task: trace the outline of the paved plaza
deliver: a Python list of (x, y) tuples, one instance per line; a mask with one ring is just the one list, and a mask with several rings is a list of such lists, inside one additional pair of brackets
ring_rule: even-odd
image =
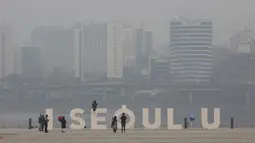
[(65, 133), (61, 133), (60, 131), (56, 129), (47, 134), (34, 130), (0, 130), (0, 143), (47, 143), (90, 143), (122, 143), (255, 143), (255, 130), (249, 129), (236, 129), (232, 130), (228, 129), (206, 130), (195, 129), (183, 130), (127, 130), (126, 134), (122, 134), (118, 131), (115, 135), (111, 130), (104, 130), (106, 131), (98, 130), (92, 130), (72, 131), (70, 130)]

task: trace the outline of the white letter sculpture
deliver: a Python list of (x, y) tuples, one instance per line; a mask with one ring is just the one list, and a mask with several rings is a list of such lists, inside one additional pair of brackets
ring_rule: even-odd
[(106, 118), (104, 117), (97, 117), (97, 114), (103, 113), (107, 113), (107, 109), (105, 108), (96, 108), (98, 109), (94, 112), (92, 108), (91, 111), (91, 129), (107, 129), (107, 125), (99, 125), (96, 123), (101, 122), (105, 122), (106, 120)]
[(149, 109), (147, 108), (143, 108), (143, 124), (146, 129), (156, 129), (160, 128), (161, 122), (161, 110), (160, 108), (156, 108), (155, 111), (155, 120), (153, 124), (150, 124), (149, 121)]
[(48, 130), (52, 130), (53, 128), (53, 108), (49, 109), (46, 109), (46, 115), (48, 115), (48, 121), (49, 119), (48, 126)]
[(202, 128), (207, 129), (215, 129), (219, 128), (220, 124), (220, 109), (218, 108), (214, 108), (214, 122), (211, 124), (208, 123), (208, 109), (206, 108), (202, 108), (201, 111), (201, 118)]
[(69, 126), (71, 129), (80, 130), (80, 129), (84, 129), (85, 125), (85, 122), (83, 118), (75, 116), (77, 115), (75, 114), (79, 114), (83, 115), (84, 114), (84, 110), (79, 108), (78, 108), (71, 110), (70, 115), (70, 116), (72, 120), (77, 122), (79, 123), (78, 125), (73, 123)]
[[(117, 116), (117, 118), (121, 116), (123, 112), (124, 113), (126, 114), (124, 115), (128, 115), (130, 119), (130, 120), (126, 125), (126, 129), (132, 129), (134, 128), (135, 120), (135, 116), (133, 112), (131, 110), (127, 109), (126, 105), (122, 105), (122, 108), (121, 108), (115, 112), (114, 116)], [(118, 128), (121, 128), (121, 125), (119, 120), (118, 124)]]
[(182, 125), (176, 124), (175, 126), (174, 123), (173, 108), (168, 108), (167, 111), (167, 115), (168, 129), (182, 129)]

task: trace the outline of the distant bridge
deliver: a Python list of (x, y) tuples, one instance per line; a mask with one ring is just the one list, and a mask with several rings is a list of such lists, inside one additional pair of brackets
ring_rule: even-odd
[(251, 90), (255, 89), (255, 84), (183, 84), (163, 83), (136, 83), (116, 82), (99, 82), (97, 83), (84, 83), (80, 84), (62, 85), (46, 85), (36, 86), (38, 85), (25, 86), (21, 87), (22, 89), (45, 90), (49, 90), (68, 89), (73, 89), (92, 88), (118, 88), (137, 89), (151, 89), (156, 88), (163, 89), (167, 89), (172, 90), (170, 89), (189, 90)]
[(87, 83), (67, 85), (33, 85), (29, 86), (29, 85), (17, 87), (6, 87), (2, 89), (6, 95), (16, 95), (17, 97), (28, 96), (34, 97), (39, 96), (43, 96), (47, 99), (55, 98), (61, 98), (65, 97), (67, 98), (75, 96), (79, 97), (86, 96), (96, 96), (100, 98), (107, 98), (112, 96), (129, 97), (133, 99), (137, 97), (146, 96), (151, 97), (171, 95), (175, 94), (187, 96), (191, 105), (193, 102), (193, 97), (200, 95), (208, 95), (220, 97), (222, 96), (226, 96), (226, 100), (232, 96), (240, 96), (241, 99), (245, 101), (248, 106), (250, 103), (250, 99), (255, 97), (255, 84), (183, 84), (161, 83), (136, 83), (114, 82), (102, 82), (100, 83)]

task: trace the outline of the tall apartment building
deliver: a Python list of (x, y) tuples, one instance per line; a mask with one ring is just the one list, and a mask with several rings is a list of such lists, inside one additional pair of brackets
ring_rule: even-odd
[(206, 83), (210, 82), (212, 75), (212, 54), (213, 32), (213, 24), (211, 20), (201, 19), (192, 19), (180, 18), (182, 19), (172, 20), (170, 23), (170, 66), (171, 80), (174, 82), (183, 82), (188, 83), (186, 82), (197, 83)]
[(40, 46), (34, 45), (25, 45), (21, 47), (22, 59), (22, 76), (27, 79), (36, 80), (41, 79), (42, 75), (42, 48)]
[(135, 63), (135, 29), (123, 29), (123, 49), (124, 63), (124, 67), (134, 67)]
[(9, 75), (13, 73), (15, 73), (15, 49), (13, 33), (12, 28), (10, 25), (0, 25), (0, 79), (4, 79)]
[(170, 76), (169, 74), (170, 64), (168, 59), (166, 59), (159, 57), (150, 57), (150, 63), (149, 61), (150, 67), (149, 65), (150, 73), (150, 82), (169, 82), (169, 76)]
[(67, 72), (72, 73), (74, 69), (73, 64), (73, 58), (74, 60), (73, 53), (73, 34), (72, 29), (64, 28), (66, 27), (56, 26), (42, 26), (36, 28), (32, 31), (31, 38), (31, 42), (41, 46), (42, 48), (42, 52), (43, 72), (46, 76), (60, 69), (63, 71)]
[(84, 37), (83, 39), (84, 29), (83, 24), (77, 23), (79, 24), (76, 24), (73, 28), (73, 36), (74, 34), (73, 38), (74, 46), (73, 44), (74, 50), (73, 48), (74, 52), (74, 74), (76, 78), (84, 79), (83, 68), (83, 50), (84, 44), (83, 46), (84, 39), (83, 41)]
[(141, 29), (136, 29), (135, 36), (135, 53), (136, 67), (136, 71), (141, 74), (147, 74), (149, 70), (149, 55), (153, 48), (153, 36), (152, 31)]
[(122, 78), (123, 74), (123, 52), (122, 33), (122, 29), (120, 25), (114, 22), (108, 23), (91, 23), (87, 25), (79, 25), (74, 28), (74, 41), (75, 65), (75, 72), (76, 77), (83, 79), (90, 79), (88, 78), (97, 79), (117, 79)]
[(232, 37), (230, 39), (230, 47), (231, 49), (237, 51), (235, 52), (244, 53), (250, 53), (255, 51), (255, 35), (252, 29), (247, 27), (243, 29), (242, 30)]

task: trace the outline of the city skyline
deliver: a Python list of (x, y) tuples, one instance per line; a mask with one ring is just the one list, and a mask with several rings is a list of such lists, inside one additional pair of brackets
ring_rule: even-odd
[[(222, 110), (220, 121), (222, 127), (228, 125), (231, 118), (231, 126), (241, 127), (254, 126), (255, 88), (255, 27), (254, 10), (255, 0), (71, 0), (0, 0), (0, 116), (0, 123), (3, 128), (21, 127), (32, 128), (32, 121), (37, 123), (38, 116), (45, 113), (45, 108), (54, 108), (58, 116), (65, 116), (67, 123), (72, 122), (70, 116), (65, 114), (75, 107), (87, 109), (84, 118), (88, 124), (95, 120), (85, 119), (90, 113), (91, 106), (97, 112), (93, 103), (97, 102), (98, 108), (107, 108), (106, 118), (111, 120), (115, 111), (124, 105), (134, 112), (136, 119), (135, 127), (140, 128), (144, 114), (141, 109), (146, 106), (149, 110), (161, 107), (162, 113), (166, 113), (166, 109), (170, 106), (175, 109), (174, 116), (175, 124), (187, 124), (185, 117), (192, 117), (192, 128), (201, 127), (201, 117), (201, 113), (198, 109), (205, 107), (209, 109), (218, 108)], [(167, 114), (161, 114), (162, 124), (174, 121)], [(52, 122), (59, 128), (59, 121), (55, 116)], [(155, 112), (150, 111), (148, 118), (152, 119)], [(209, 113), (208, 121), (211, 121), (213, 114)]]
[[(190, 37), (190, 39), (185, 38), (178, 39), (177, 43), (171, 39), (172, 33), (179, 32), (174, 29), (170, 28), (169, 42), (165, 46), (168, 52), (166, 50), (162, 56), (162, 53), (165, 49), (161, 47), (160, 51), (154, 43), (156, 37), (151, 29), (138, 28), (131, 25), (122, 25), (118, 23), (120, 27), (120, 33), (116, 35), (114, 32), (109, 25), (114, 22), (92, 22), (88, 23), (82, 23), (85, 35), (87, 36), (82, 36), (83, 41), (81, 46), (82, 50), (77, 50), (77, 39), (81, 39), (74, 33), (77, 26), (73, 25), (72, 27), (54, 26), (40, 26), (35, 28), (31, 34), (29, 42), (39, 44), (42, 48), (42, 72), (45, 78), (53, 73), (64, 72), (84, 80), (86, 79), (77, 72), (86, 73), (87, 70), (87, 78), (90, 72), (95, 76), (97, 70), (101, 78), (106, 77), (109, 79), (114, 78), (119, 79), (123, 79), (125, 76), (127, 68), (133, 72), (134, 72), (132, 76), (137, 75), (136, 79), (143, 78), (138, 76), (139, 74), (149, 76), (151, 68), (149, 64), (149, 58), (154, 56), (158, 57), (159, 61), (156, 61), (152, 64), (166, 64), (160, 62), (160, 56), (164, 57), (172, 53), (177, 56), (173, 49), (173, 44), (184, 44), (179, 40), (185, 40), (186, 46), (191, 47), (190, 42), (194, 46), (199, 46), (194, 44), (198, 42), (197, 39), (194, 42), (194, 38), (198, 38), (211, 41), (208, 43), (204, 43), (205, 41), (199, 44), (210, 44), (210, 49), (214, 47), (214, 31), (213, 22), (211, 24), (213, 32), (210, 34), (213, 38), (195, 37)], [(15, 62), (13, 68), (13, 73), (21, 73), (22, 69), (22, 66), (18, 59), (23, 58), (18, 51), (23, 50), (17, 45), (15, 56)], [(206, 72), (204, 68), (202, 72), (200, 66), (196, 76), (202, 76), (201, 73), (205, 74), (206, 73), (211, 77), (212, 70)], [(116, 39), (114, 36), (118, 36), (117, 49), (117, 54), (113, 53), (116, 52), (114, 47)], [(100, 48), (101, 42), (107, 40), (106, 45)], [(248, 53), (251, 53), (254, 45), (250, 45)], [(169, 71), (173, 73), (173, 65), (171, 64)], [(107, 63), (104, 69), (103, 67), (104, 63), (99, 64), (105, 60)], [(193, 58), (201, 60), (196, 53)], [(188, 17), (178, 17), (181, 19), (191, 19)], [(212, 61), (212, 51), (208, 56)], [(195, 25), (195, 27), (187, 30), (197, 30)], [(204, 27), (200, 30), (211, 30)], [(101, 52), (101, 55), (92, 52), (96, 50), (95, 52)], [(202, 20), (204, 19), (194, 18), (194, 20)], [(247, 44), (239, 48), (244, 49)], [(104, 24), (109, 28), (104, 29)], [(117, 61), (113, 57), (117, 55)], [(231, 44), (231, 37), (229, 37), (229, 41)], [(191, 71), (180, 71), (185, 73)], [(207, 18), (207, 21), (214, 21)], [(169, 24), (173, 21), (177, 19), (172, 19)], [(104, 34), (108, 35), (103, 38)], [(111, 48), (113, 52), (109, 52)], [(210, 70), (211, 66), (212, 62), (210, 62)], [(115, 27), (112, 24), (112, 29)], [(91, 50), (86, 50), (91, 47)], [(235, 52), (240, 52), (240, 49)], [(191, 27), (187, 26), (186, 29)], [(94, 45), (98, 43), (98, 46)], [(111, 53), (112, 56), (108, 56)], [(106, 56), (106, 59), (102, 58)], [(200, 64), (203, 61), (199, 61)], [(228, 48), (227, 46), (223, 48)], [(100, 62), (96, 64), (95, 62)]]
[[(186, 77), (198, 77), (202, 79), (198, 81), (211, 81), (207, 79), (201, 77), (211, 78), (213, 65), (212, 59), (213, 47), (234, 48), (235, 52), (244, 53), (253, 53), (254, 43), (254, 37), (250, 37), (245, 34), (239, 37), (240, 29), (248, 28), (253, 29), (255, 22), (248, 16), (253, 14), (253, 10), (249, 9), (250, 5), (255, 3), (248, 0), (244, 3), (239, 0), (227, 0), (223, 3), (218, 0), (214, 1), (204, 0), (195, 0), (191, 1), (185, 0), (163, 0), (159, 2), (141, 0), (137, 2), (133, 0), (121, 2), (115, 0), (103, 1), (98, 1), (78, 0), (74, 3), (65, 0), (43, 1), (36, 3), (32, 0), (16, 1), (11, 2), (4, 0), (1, 2), (7, 7), (0, 7), (0, 9), (4, 14), (0, 13), (0, 21), (12, 25), (12, 33), (16, 39), (10, 38), (13, 43), (19, 41), (15, 45), (16, 51), (22, 51), (21, 46), (30, 42), (38, 44), (43, 48), (40, 52), (42, 63), (42, 72), (44, 77), (53, 73), (58, 75), (62, 72), (67, 73), (83, 80), (93, 75), (98, 78), (115, 79), (127, 79), (126, 74), (129, 74), (137, 80), (148, 80), (152, 66), (156, 72), (161, 70), (158, 66), (164, 67), (164, 73), (168, 70), (166, 65), (170, 60), (169, 73), (176, 73), (187, 81)], [(184, 26), (173, 28), (172, 21), (179, 18), (190, 19), (206, 19), (212, 22), (209, 28), (202, 24), (197, 27), (192, 24), (188, 24)], [(14, 51), (14, 73), (18, 73), (22, 67), (17, 68), (21, 63), (19, 62), (21, 54)], [(183, 66), (180, 60), (197, 61), (191, 65)], [(81, 35), (77, 31), (77, 23), (82, 25)], [(116, 22), (120, 28), (116, 31), (115, 26), (109, 23)], [(157, 57), (155, 61), (150, 62), (150, 57)], [(172, 38), (174, 34), (180, 37)], [(1, 58), (5, 60), (5, 53)], [(173, 64), (173, 59), (178, 61)], [(22, 55), (28, 55), (28, 51)], [(191, 79), (193, 82), (198, 79)], [(230, 1), (230, 5), (225, 4)], [(245, 42), (248, 38), (249, 43)]]
[[(245, 26), (250, 25), (255, 28), (255, 21), (251, 18), (253, 15), (253, 6), (255, 2), (251, 0), (247, 0), (244, 2), (240, 0), (226, 0), (223, 2), (219, 0), (210, 1), (212, 0), (163, 0), (159, 2), (140, 0), (141, 1), (130, 0), (121, 2), (114, 0), (103, 1), (77, 0), (74, 3), (66, 0), (62, 1), (56, 0), (52, 1), (46, 0), (37, 2), (30, 0), (17, 1), (17, 0), (10, 1), (6, 0), (2, 0), (0, 7), (0, 24), (5, 22), (13, 24), (18, 36), (23, 41), (28, 39), (28, 37), (34, 28), (41, 25), (70, 25), (77, 22), (96, 21), (106, 21), (110, 20), (123, 21), (128, 21), (136, 23), (140, 26), (139, 21), (143, 21), (149, 25), (146, 28), (153, 30), (157, 38), (154, 42), (159, 43), (169, 40), (165, 37), (169, 34), (166, 30), (169, 22), (172, 18), (183, 15), (190, 16), (209, 17), (214, 21), (215, 33), (215, 44), (227, 44), (229, 36), (235, 34), (237, 30)], [(61, 1), (62, 5), (58, 5)], [(114, 6), (110, 4), (114, 2)], [(46, 6), (48, 10), (45, 10)]]

